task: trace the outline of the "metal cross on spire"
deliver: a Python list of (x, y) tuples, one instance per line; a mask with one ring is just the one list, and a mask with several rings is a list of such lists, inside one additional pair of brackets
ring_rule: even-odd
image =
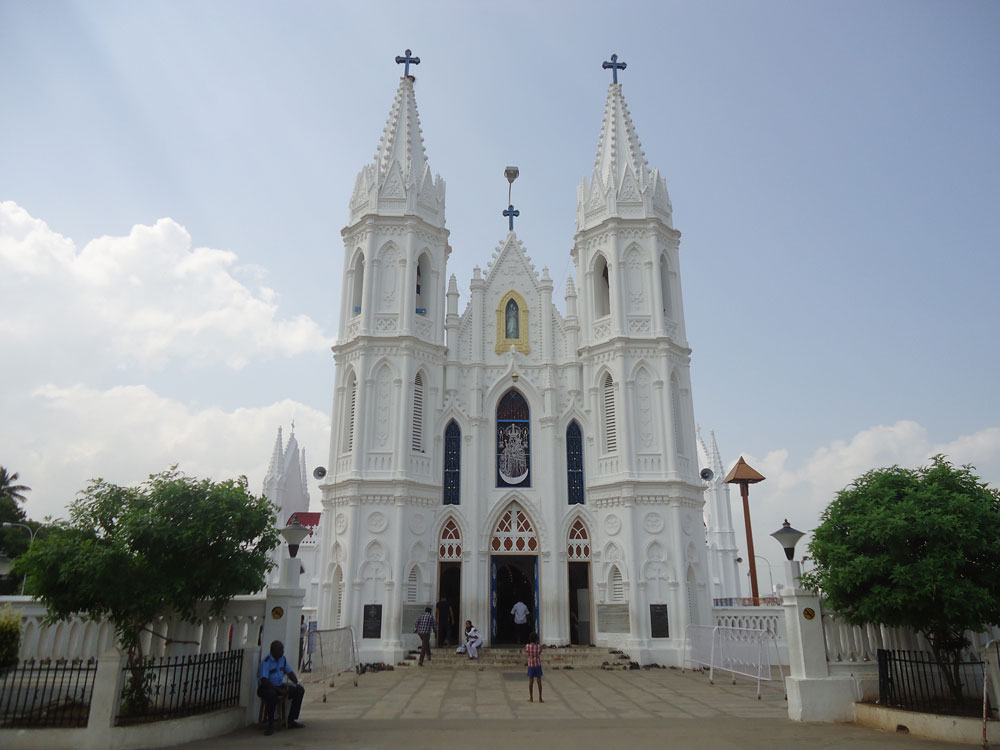
[(396, 56), (394, 61), (398, 64), (405, 64), (404, 71), (404, 77), (409, 77), (409, 68), (410, 64), (416, 65), (420, 65), (420, 58), (418, 57), (411, 56), (411, 49), (405, 49), (405, 56)]
[(502, 213), (503, 217), (508, 217), (509, 221), (509, 230), (513, 231), (514, 225), (513, 227), (514, 218), (519, 216), (520, 213), (519, 210), (515, 210), (511, 203)]
[[(613, 74), (613, 83), (618, 84), (617, 75), (618, 70), (624, 70), (627, 66), (627, 62), (618, 62), (617, 54), (611, 54), (611, 61), (605, 61), (601, 64), (603, 69), (611, 69)], [(397, 57), (397, 62), (400, 60)]]

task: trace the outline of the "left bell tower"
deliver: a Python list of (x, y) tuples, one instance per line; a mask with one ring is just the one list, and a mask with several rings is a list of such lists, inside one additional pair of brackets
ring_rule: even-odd
[[(440, 500), (440, 483), (435, 481), (434, 467), (440, 467), (440, 441), (433, 439), (442, 402), (445, 356), (445, 291), (449, 233), (445, 226), (445, 182), (431, 173), (424, 147), (410, 67), (420, 61), (409, 52), (395, 59), (405, 67), (374, 158), (359, 171), (350, 199), (348, 224), (342, 231), (344, 247), (339, 335), (334, 348), (335, 384), (328, 479), (323, 486), (324, 534), (322, 569), (340, 590), (321, 591), (319, 620), (324, 628), (352, 625), (361, 633), (362, 612), (381, 606), (381, 638), (363, 642), (372, 660), (385, 661), (403, 653), (400, 627), (405, 559), (400, 548), (403, 530), (418, 527), (413, 517), (424, 518), (416, 509)], [(430, 576), (426, 584), (406, 594), (430, 602)]]

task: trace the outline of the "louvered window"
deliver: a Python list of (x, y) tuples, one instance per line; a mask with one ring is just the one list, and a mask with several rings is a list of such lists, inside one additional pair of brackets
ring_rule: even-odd
[(352, 373), (350, 382), (348, 388), (347, 419), (345, 429), (344, 452), (349, 454), (353, 449), (357, 393), (357, 381), (356, 376)]
[(607, 453), (615, 452), (617, 448), (616, 419), (614, 397), (614, 385), (610, 373), (605, 376), (603, 387), (603, 402), (605, 437), (605, 449)]
[(572, 421), (567, 428), (566, 435), (568, 497), (568, 504), (584, 504), (583, 464), (582, 451), (582, 432), (576, 421)]
[(443, 505), (460, 505), (460, 472), (461, 450), (461, 431), (457, 423), (453, 420), (448, 424), (445, 433), (444, 477)]
[(620, 571), (617, 566), (613, 566), (610, 578), (610, 601), (615, 602), (624, 602), (624, 582)]
[(423, 429), (423, 382), (421, 374), (418, 372), (414, 380), (413, 401), (412, 444), (412, 450), (416, 452), (423, 452), (422, 435)]
[(336, 600), (335, 601), (335, 610), (333, 620), (334, 627), (339, 627), (342, 619), (343, 605), (343, 598), (344, 590), (342, 573), (340, 567), (337, 567), (334, 576), (334, 584)]
[(678, 455), (684, 455), (685, 452), (684, 447), (683, 418), (681, 408), (680, 387), (676, 375), (671, 377), (671, 399), (672, 415), (675, 449)]
[(406, 597), (406, 603), (417, 603), (418, 599), (419, 578), (417, 568), (415, 567), (411, 569), (411, 570), (407, 580)]

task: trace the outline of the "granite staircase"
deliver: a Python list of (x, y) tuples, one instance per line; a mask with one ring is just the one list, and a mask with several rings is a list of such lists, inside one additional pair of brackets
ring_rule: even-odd
[[(618, 650), (588, 646), (569, 646), (565, 647), (546, 647), (542, 653), (543, 670), (580, 669), (626, 670), (632, 668), (629, 656)], [(423, 669), (469, 669), (486, 668), (507, 671), (525, 670), (525, 660), (523, 649), (514, 647), (489, 647), (479, 649), (479, 659), (471, 660), (464, 654), (457, 654), (454, 647), (432, 648), (432, 660), (424, 662)], [(418, 667), (419, 651), (413, 649), (397, 667)]]

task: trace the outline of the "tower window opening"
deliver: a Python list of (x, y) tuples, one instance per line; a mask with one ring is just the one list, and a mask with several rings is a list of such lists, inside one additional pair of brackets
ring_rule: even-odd
[(417, 373), (414, 380), (413, 387), (413, 401), (411, 447), (414, 452), (423, 452), (423, 444), (422, 440), (423, 426), (423, 380), (421, 374)]

